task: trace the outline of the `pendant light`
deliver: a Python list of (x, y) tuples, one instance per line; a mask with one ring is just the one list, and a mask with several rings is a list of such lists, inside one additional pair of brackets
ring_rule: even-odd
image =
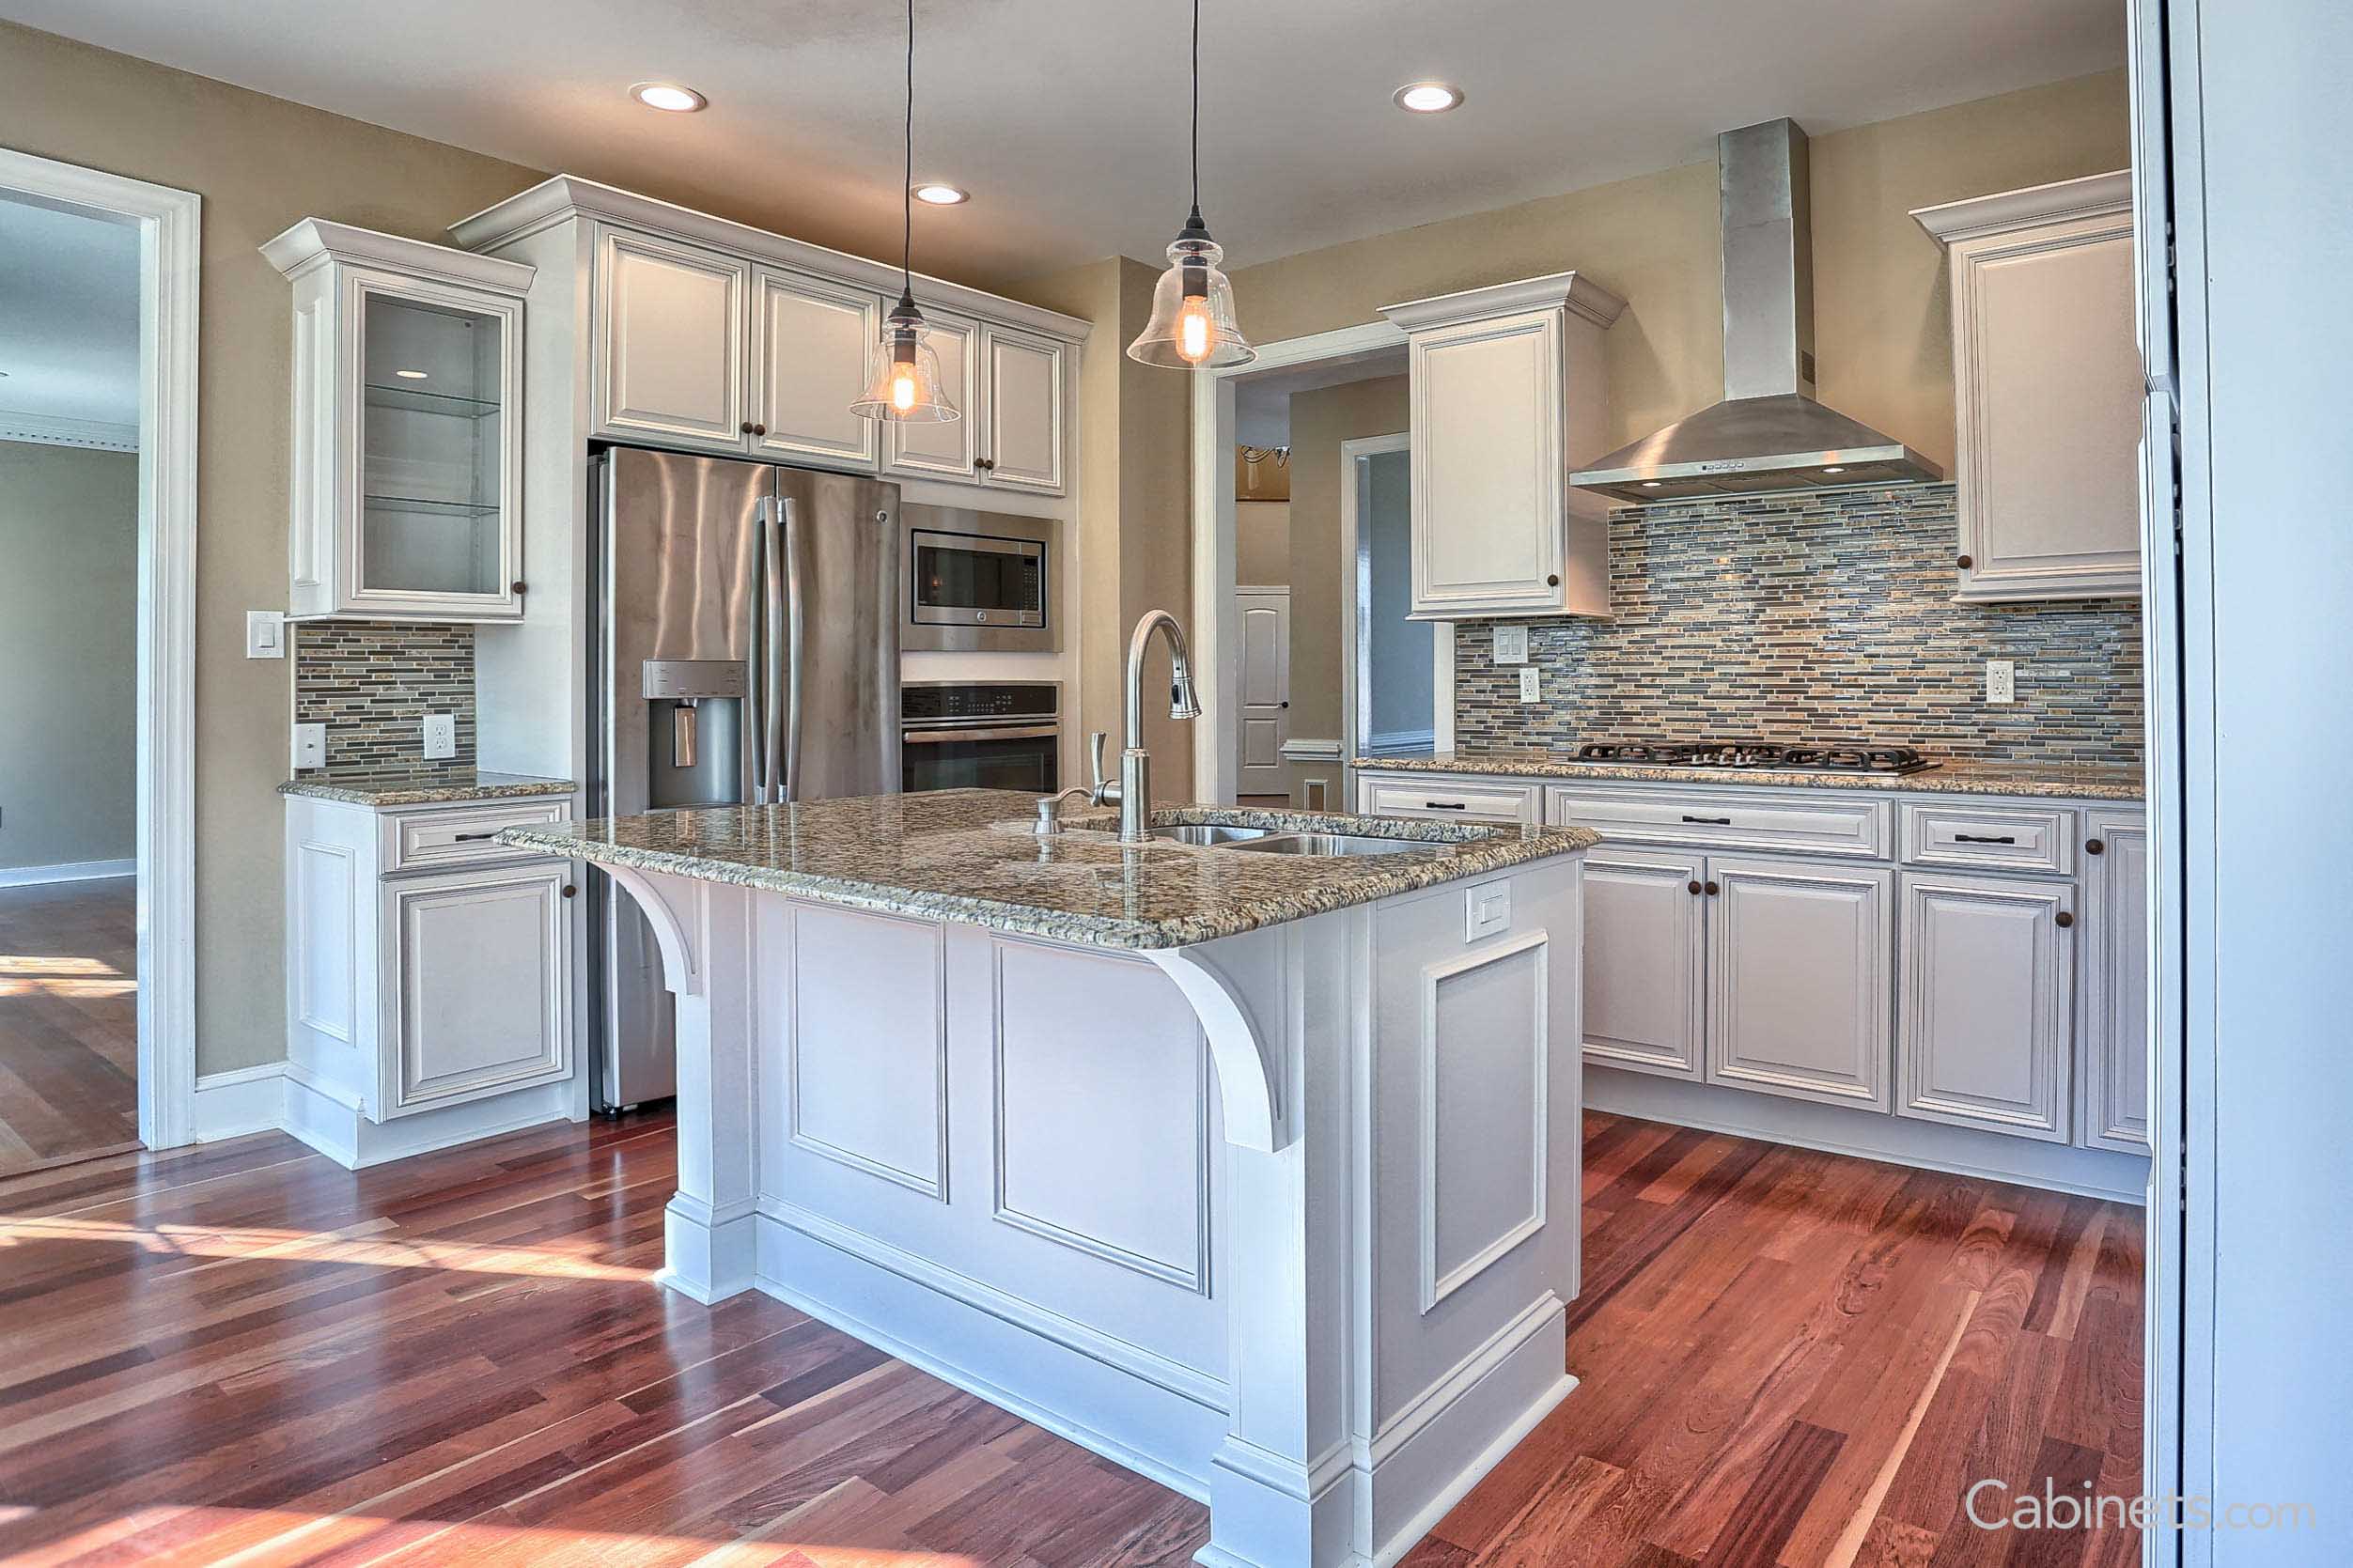
[(905, 423), (949, 422), (962, 417), (945, 389), (936, 351), (927, 340), (927, 326), (912, 295), (912, 212), (913, 201), (914, 3), (907, 0), (908, 28), (904, 178), (901, 182), (903, 213), (902, 294), (886, 318), (865, 391), (851, 406), (852, 412), (872, 419)]
[(1220, 266), (1223, 253), (1204, 224), (1199, 198), (1200, 2), (1193, 0), (1192, 132), (1192, 204), (1187, 222), (1166, 251), (1171, 265), (1156, 284), (1151, 318), (1125, 352), (1139, 363), (1165, 367), (1224, 366), (1249, 363), (1257, 355), (1236, 323), (1231, 283)]

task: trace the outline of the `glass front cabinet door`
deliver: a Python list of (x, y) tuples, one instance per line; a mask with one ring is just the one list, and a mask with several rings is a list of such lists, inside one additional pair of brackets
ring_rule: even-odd
[(495, 622), (522, 617), (525, 587), (522, 556), (522, 338), (531, 267), (311, 218), (264, 245), (264, 255), (293, 283), (293, 392), (289, 616)]

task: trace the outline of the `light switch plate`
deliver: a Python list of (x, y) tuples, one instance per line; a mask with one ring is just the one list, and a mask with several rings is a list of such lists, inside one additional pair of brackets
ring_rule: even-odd
[(325, 767), (327, 754), (326, 725), (322, 722), (293, 724), (292, 765), (296, 769), (317, 768)]
[(2015, 703), (2015, 661), (2003, 660), (1988, 660), (1986, 666), (1986, 699), (1989, 704), (2003, 705)]
[(455, 757), (456, 744), (454, 715), (448, 714), (427, 714), (422, 721), (423, 753), (425, 761), (450, 760)]
[(1465, 941), (1474, 941), (1484, 937), (1508, 931), (1511, 925), (1511, 884), (1507, 879), (1475, 885), (1465, 892)]
[(246, 614), (246, 658), (281, 660), (286, 657), (285, 618), (283, 613), (274, 611), (248, 611)]
[(1499, 665), (1517, 665), (1526, 663), (1528, 655), (1528, 629), (1521, 625), (1497, 625), (1493, 632), (1493, 660)]
[(1523, 704), (1532, 704), (1540, 700), (1539, 672), (1536, 666), (1522, 664), (1519, 671), (1519, 701)]

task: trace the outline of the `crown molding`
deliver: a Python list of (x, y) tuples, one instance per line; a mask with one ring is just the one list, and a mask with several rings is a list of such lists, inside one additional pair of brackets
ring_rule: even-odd
[(1383, 306), (1381, 312), (1388, 319), (1408, 331), (1528, 310), (1561, 307), (1606, 330), (1624, 311), (1627, 302), (1573, 270), (1546, 275), (1474, 288)]
[(2132, 175), (2127, 169), (1912, 210), (1910, 215), (1930, 236), (1947, 244), (2060, 221), (2129, 214), (2132, 203)]
[[(471, 252), (500, 248), (573, 217), (586, 217), (725, 251), (752, 260), (850, 283), (894, 298), (901, 287), (901, 270), (896, 266), (797, 240), (572, 175), (559, 174), (450, 225), (452, 240)], [(978, 316), (1080, 344), (1088, 339), (1091, 322), (926, 274), (913, 274), (914, 288), (922, 303)]]
[(127, 424), (49, 416), (0, 409), (0, 441), (109, 451), (135, 453), (139, 448), (139, 427), (135, 422)]
[(260, 246), (261, 253), (284, 276), (294, 279), (332, 260), (348, 265), (385, 268), (448, 285), (491, 289), (521, 297), (527, 292), (536, 270), (529, 265), (312, 217), (301, 220)]

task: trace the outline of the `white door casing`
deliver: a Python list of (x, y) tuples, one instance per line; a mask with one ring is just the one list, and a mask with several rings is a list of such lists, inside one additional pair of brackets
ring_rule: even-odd
[(1282, 756), (1282, 746), (1289, 737), (1289, 667), (1290, 598), (1288, 588), (1254, 586), (1237, 588), (1236, 602), (1241, 631), (1239, 794), (1290, 795), (1288, 768)]

